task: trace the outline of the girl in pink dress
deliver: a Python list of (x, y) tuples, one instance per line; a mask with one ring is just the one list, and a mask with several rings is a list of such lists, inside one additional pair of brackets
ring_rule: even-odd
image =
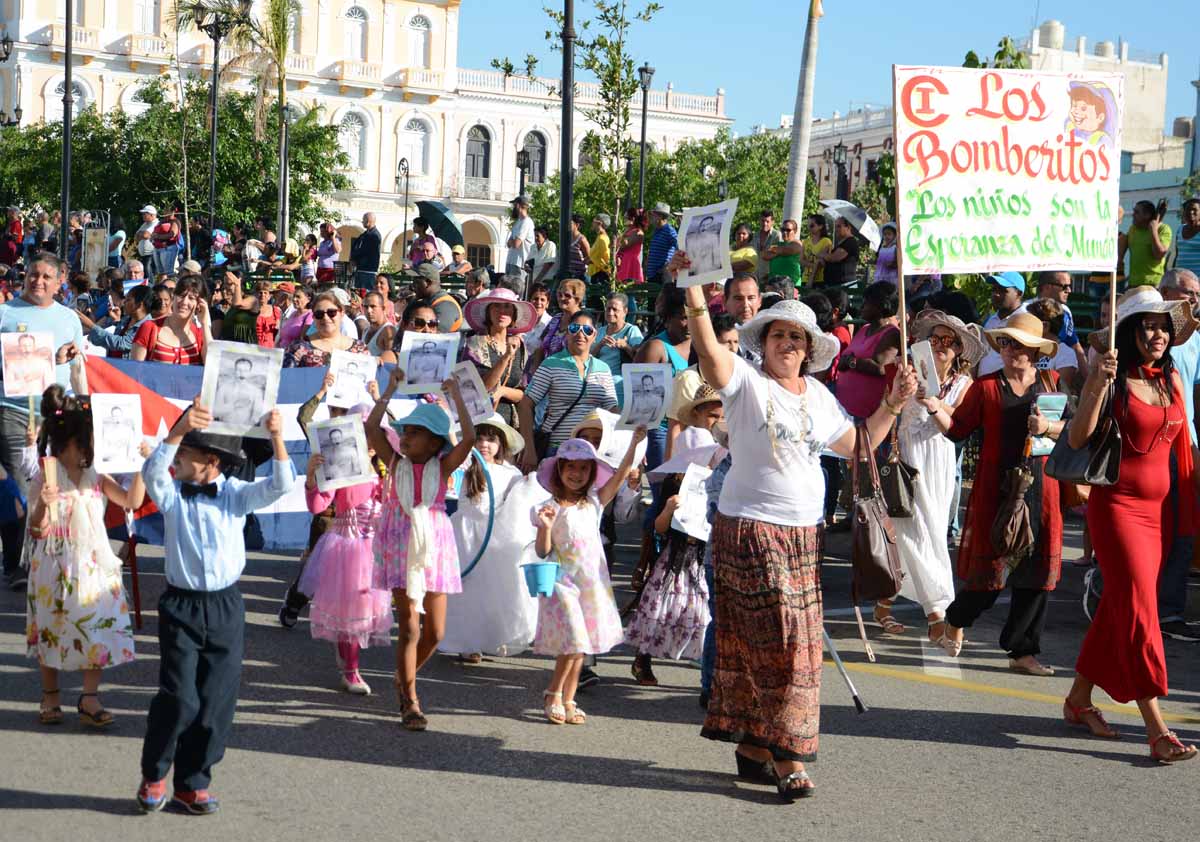
[(475, 430), (454, 378), (443, 382), (443, 391), (454, 402), (462, 425), (458, 443), (451, 447), (450, 419), (446, 411), (435, 404), (420, 404), (410, 415), (392, 423), (393, 431), (385, 432), (380, 425), (391, 398), (405, 377), (397, 366), (366, 423), (369, 444), (389, 467), (383, 502), (383, 513), (375, 540), (374, 587), (392, 590), (399, 621), (395, 682), (400, 700), (403, 727), (420, 732), (428, 726), (416, 695), (416, 673), (433, 654), (445, 633), (446, 594), (462, 592), (457, 543), (444, 505), (448, 478), (468, 457), (475, 442)]
[[(333, 503), (336, 517), (320, 538), (309, 557), (299, 582), (299, 591), (312, 598), (310, 609), (310, 629), (313, 638), (329, 640), (335, 643), (342, 688), (352, 694), (366, 695), (372, 692), (359, 673), (359, 650), (372, 645), (385, 646), (390, 644), (391, 612), (391, 595), (388, 590), (373, 587), (374, 561), (373, 541), (380, 513), (382, 483), (379, 476), (369, 482), (324, 492), (317, 488), (317, 471), (325, 460), (319, 453), (309, 460), (305, 490), (308, 509), (314, 516), (323, 512)], [(376, 462), (376, 473), (381, 473), (382, 465)]]
[(642, 255), (645, 232), (648, 226), (648, 220), (644, 209), (631, 208), (626, 211), (626, 218), (629, 224), (619, 241), (617, 257), (617, 280), (622, 282), (631, 281), (638, 283), (644, 282)]
[(616, 471), (602, 461), (591, 444), (580, 438), (567, 439), (559, 448), (556, 456), (543, 460), (537, 471), (538, 481), (553, 497), (532, 509), (531, 518), (538, 531), (535, 543), (537, 556), (555, 561), (561, 566), (552, 596), (539, 598), (538, 624), (533, 644), (534, 653), (557, 656), (551, 682), (544, 694), (544, 713), (551, 724), (583, 724), (587, 719), (574, 700), (585, 655), (603, 654), (622, 642), (624, 636), (608, 573), (600, 530), (600, 519), (605, 506), (614, 499), (631, 468), (637, 446), (646, 436), (646, 428), (637, 428), (624, 459)]

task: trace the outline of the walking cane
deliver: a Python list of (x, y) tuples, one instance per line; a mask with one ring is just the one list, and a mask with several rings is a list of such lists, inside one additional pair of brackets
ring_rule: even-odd
[(838, 671), (846, 684), (858, 713), (863, 714), (869, 710), (859, 695), (841, 659), (835, 644), (828, 631), (823, 628), (824, 641)]

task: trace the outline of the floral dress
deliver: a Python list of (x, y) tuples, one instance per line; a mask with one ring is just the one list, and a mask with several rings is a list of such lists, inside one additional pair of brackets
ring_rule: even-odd
[[(134, 643), (128, 606), (122, 584), (120, 562), (111, 550), (103, 522), (107, 501), (102, 492), (99, 475), (91, 467), (85, 470), (78, 489), (60, 466), (57, 481), (58, 492), (51, 512), (51, 523), (46, 537), (40, 539), (27, 532), (29, 574), (26, 633), (28, 657), (36, 658), (42, 666), (62, 670), (86, 670), (104, 668), (134, 661)], [(42, 481), (37, 479), (30, 491), (30, 500), (41, 495)]]
[[(477, 335), (467, 340), (464, 353), (465, 358), (476, 365), (482, 379), (503, 359), (506, 350), (503, 345), (499, 348), (489, 343), (486, 336)], [(528, 354), (523, 342), (518, 347), (511, 361), (507, 367), (499, 385), (515, 389), (524, 389), (526, 382), (525, 370), (528, 360)], [(496, 410), (508, 425), (516, 426), (516, 404), (506, 400), (500, 400), (496, 406)]]
[[(318, 367), (329, 366), (331, 354), (318, 348), (305, 338), (292, 343), (286, 350), (283, 361), (283, 367)], [(369, 354), (369, 350), (365, 344), (357, 340), (344, 350), (350, 353)]]
[[(536, 655), (605, 654), (623, 641), (624, 635), (607, 568), (600, 531), (601, 504), (594, 489), (586, 500), (572, 506), (562, 506), (552, 500), (548, 502), (558, 511), (551, 531), (552, 553), (546, 560), (556, 560), (561, 566), (553, 595), (539, 598), (538, 623), (533, 645)], [(536, 525), (538, 510), (544, 503), (531, 509), (531, 519)]]

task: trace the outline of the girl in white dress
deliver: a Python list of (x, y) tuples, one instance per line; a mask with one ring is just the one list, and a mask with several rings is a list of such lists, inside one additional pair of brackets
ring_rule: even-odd
[(524, 477), (511, 460), (524, 446), (523, 438), (497, 414), (476, 426), (476, 448), (484, 458), (492, 489), (492, 498), (487, 493), (483, 470), (475, 460), (467, 470), (457, 510), (450, 518), (464, 571), (483, 548), (483, 554), (468, 575), (462, 576), (463, 592), (447, 602), (446, 635), (438, 646), (442, 653), (458, 653), (464, 663), (479, 663), (483, 654), (516, 655), (529, 647), (537, 627), (538, 599), (529, 595), (519, 563), (525, 547), (534, 540), (536, 532), (527, 515), (532, 506), (546, 497), (535, 476)]
[(956, 479), (956, 454), (954, 444), (942, 434), (930, 413), (940, 404), (952, 414), (972, 381), (966, 373), (983, 357), (985, 349), (978, 335), (978, 328), (940, 311), (925, 310), (913, 322), (911, 337), (914, 342), (930, 340), (941, 390), (935, 395), (925, 395), (922, 391), (906, 405), (899, 419), (898, 436), (901, 459), (919, 471), (915, 484), (912, 517), (891, 519), (897, 534), (901, 560), (905, 575), (900, 595), (919, 603), (927, 616), (929, 640), (940, 643), (945, 633), (945, 610), (954, 598), (953, 569), (946, 540)]

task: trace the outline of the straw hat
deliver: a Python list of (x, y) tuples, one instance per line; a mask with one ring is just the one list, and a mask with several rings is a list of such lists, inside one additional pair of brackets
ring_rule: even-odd
[(478, 297), (467, 302), (463, 309), (464, 317), (472, 329), (479, 333), (488, 330), (485, 324), (488, 306), (494, 304), (511, 304), (516, 310), (513, 323), (507, 330), (510, 335), (526, 333), (537, 323), (538, 317), (532, 304), (522, 300), (511, 290), (501, 287), (487, 291)]
[(555, 475), (558, 459), (575, 460), (591, 460), (597, 463), (593, 488), (604, 486), (616, 471), (604, 462), (590, 443), (582, 439), (572, 438), (565, 441), (558, 449), (555, 456), (542, 460), (537, 471), (537, 478), (540, 485), (548, 491), (554, 492), (552, 479)]
[(594, 409), (580, 421), (575, 425), (570, 434), (571, 438), (579, 438), (581, 432), (588, 429), (595, 429), (601, 431), (602, 436), (605, 430), (605, 425), (601, 413), (604, 410)]
[(524, 439), (517, 430), (507, 423), (499, 413), (494, 414), (475, 425), (477, 429), (483, 426), (489, 426), (498, 430), (503, 436), (509, 454), (514, 456), (522, 451), (525, 445)]
[[(1186, 301), (1165, 301), (1159, 291), (1153, 286), (1138, 286), (1128, 290), (1117, 299), (1116, 325), (1119, 329), (1122, 322), (1132, 316), (1144, 313), (1164, 313), (1170, 315), (1173, 331), (1173, 345), (1179, 345), (1187, 341), (1197, 327), (1197, 323), (1188, 306)], [(1105, 327), (1092, 332), (1088, 339), (1091, 346), (1101, 352), (1108, 350), (1108, 340), (1109, 332)]]
[(1057, 341), (1043, 338), (1044, 326), (1042, 321), (1032, 314), (1025, 312), (1018, 312), (1010, 316), (1004, 327), (983, 331), (990, 346), (999, 352), (998, 338), (1003, 336), (1013, 340), (1024, 347), (1038, 350), (1043, 355), (1053, 357), (1057, 351)]
[(706, 383), (701, 383), (693, 395), (679, 406), (678, 420), (691, 424), (694, 420), (696, 410), (703, 405), (713, 403), (722, 403), (722, 399), (718, 392)]
[(761, 334), (765, 327), (774, 321), (785, 321), (802, 327), (808, 335), (809, 346), (807, 355), (810, 373), (822, 371), (828, 368), (840, 350), (840, 344), (836, 338), (822, 332), (818, 326), (814, 312), (805, 304), (797, 300), (781, 301), (768, 309), (763, 309), (751, 319), (738, 327), (741, 348), (762, 355)]
[(928, 309), (921, 311), (915, 318), (911, 329), (912, 341), (922, 341), (928, 339), (934, 327), (940, 326), (952, 330), (958, 338), (962, 346), (961, 356), (972, 366), (978, 363), (987, 353), (981, 337), (979, 326), (965, 323), (960, 319), (940, 310)]

